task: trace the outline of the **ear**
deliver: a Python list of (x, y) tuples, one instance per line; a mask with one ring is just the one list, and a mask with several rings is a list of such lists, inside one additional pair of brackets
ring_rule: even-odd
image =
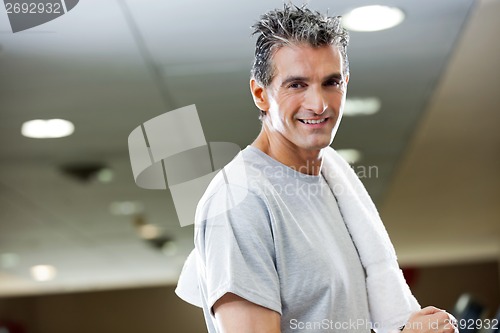
[(252, 95), (254, 102), (257, 107), (258, 108), (263, 111), (268, 111), (269, 109), (269, 102), (267, 93), (265, 88), (260, 85), (253, 77), (250, 81), (250, 87)]
[(348, 73), (345, 77), (345, 81), (346, 85), (347, 85), (349, 81), (349, 77), (350, 77)]

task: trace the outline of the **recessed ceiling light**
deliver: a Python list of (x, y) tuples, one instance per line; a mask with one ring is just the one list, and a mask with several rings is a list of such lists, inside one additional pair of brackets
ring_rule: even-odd
[(133, 201), (123, 201), (121, 202), (112, 202), (109, 207), (110, 213), (114, 215), (126, 215), (124, 216), (136, 214), (142, 212), (144, 207), (142, 203)]
[(178, 250), (178, 248), (174, 241), (167, 241), (163, 246), (161, 250), (166, 256), (173, 256), (177, 254)]
[(97, 178), (100, 182), (104, 183), (108, 183), (112, 181), (114, 176), (114, 174), (112, 170), (108, 168), (104, 168), (97, 173)]
[(151, 224), (144, 224), (140, 226), (138, 230), (140, 237), (144, 239), (149, 240), (157, 238), (161, 235), (161, 231), (159, 227), (155, 225)]
[(381, 104), (379, 99), (375, 97), (371, 97), (367, 98), (347, 98), (344, 108), (344, 116), (354, 116), (371, 115), (376, 113), (380, 110)]
[(362, 155), (360, 151), (355, 149), (337, 149), (336, 151), (350, 164), (354, 164), (360, 161), (362, 157)]
[(19, 255), (18, 255), (15, 253), (3, 253), (0, 255), (0, 259), (1, 267), (4, 268), (12, 268), (17, 266), (20, 260)]
[(61, 119), (48, 119), (50, 120), (35, 119), (23, 123), (21, 131), (24, 136), (32, 138), (59, 138), (71, 135), (74, 131), (74, 125), (69, 121)]
[(48, 281), (54, 279), (57, 273), (57, 272), (54, 266), (46, 265), (39, 265), (31, 267), (31, 274), (33, 278), (37, 281)]
[(342, 24), (347, 30), (367, 32), (372, 31), (378, 31), (388, 29), (398, 25), (404, 20), (405, 15), (399, 8), (376, 5), (370, 6), (358, 7), (345, 14), (342, 19)]

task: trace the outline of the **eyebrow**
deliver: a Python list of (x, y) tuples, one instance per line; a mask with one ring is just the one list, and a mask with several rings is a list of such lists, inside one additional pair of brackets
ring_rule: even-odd
[(324, 81), (330, 81), (328, 80), (334, 79), (343, 80), (343, 75), (340, 73), (334, 73), (329, 75), (324, 78)]
[[(307, 77), (301, 76), (289, 76), (283, 81), (281, 85), (282, 87), (287, 85), (289, 83), (299, 81), (303, 81), (307, 82), (309, 80)], [(341, 80), (343, 79), (343, 75), (340, 73), (332, 73), (334, 74), (327, 75), (327, 76), (323, 78), (323, 82), (330, 81), (328, 80), (335, 79)]]

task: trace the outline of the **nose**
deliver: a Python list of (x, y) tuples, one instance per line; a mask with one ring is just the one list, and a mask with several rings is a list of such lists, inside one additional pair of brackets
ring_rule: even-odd
[(328, 106), (323, 90), (319, 87), (310, 87), (306, 93), (304, 104), (304, 106), (306, 109), (311, 111), (318, 115), (320, 115), (326, 110)]

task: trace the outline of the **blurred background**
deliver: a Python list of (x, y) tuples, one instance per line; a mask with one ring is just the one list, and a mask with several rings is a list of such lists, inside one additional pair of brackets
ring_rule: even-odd
[[(169, 190), (143, 190), (134, 183), (126, 141), (131, 131), (153, 117), (186, 105), (196, 104), (207, 142), (236, 142), (243, 150), (256, 136), (261, 126), (248, 87), (254, 40), (249, 26), (265, 11), (282, 6), (279, 0), (223, 1), (81, 0), (72, 10), (53, 21), (13, 34), (5, 8), (0, 8), (0, 332), (60, 333), (99, 332), (206, 332), (202, 311), (178, 299), (174, 292), (180, 270), (193, 245), (193, 226), (180, 227)], [(326, 13), (343, 15), (360, 6), (381, 5), (400, 8), (405, 18), (395, 27), (377, 31), (351, 31), (350, 56), (351, 71), (345, 115), (332, 147), (342, 151), (371, 193), (386, 225), (411, 288), (422, 305), (435, 305), (467, 318), (494, 318), (500, 303), (500, 129), (500, 44), (496, 35), (500, 30), (500, 0), (343, 1), (311, 0), (308, 7)], [(25, 123), (37, 119), (63, 119), (71, 122), (74, 130), (52, 123), (47, 135), (62, 131), (61, 138), (48, 138)]]

